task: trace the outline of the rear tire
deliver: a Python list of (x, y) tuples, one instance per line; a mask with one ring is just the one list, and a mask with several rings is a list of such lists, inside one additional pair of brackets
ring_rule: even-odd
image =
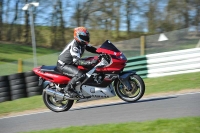
[[(43, 96), (43, 100), (45, 104), (47, 107), (48, 108), (53, 111), (56, 112), (61, 112), (68, 111), (72, 106), (74, 102), (74, 100), (66, 100), (56, 101), (54, 97), (50, 95), (47, 94), (45, 90), (44, 89), (42, 94)], [(49, 87), (49, 85), (46, 86)], [(55, 88), (50, 88), (53, 89)]]
[(117, 82), (115, 82), (115, 91), (118, 97), (123, 100), (127, 102), (135, 102), (137, 101), (144, 95), (145, 91), (145, 85), (143, 79), (139, 76), (135, 74), (134, 75), (130, 75), (129, 81), (130, 81), (133, 88), (131, 91), (128, 91), (124, 85), (119, 81), (121, 80), (117, 80)]

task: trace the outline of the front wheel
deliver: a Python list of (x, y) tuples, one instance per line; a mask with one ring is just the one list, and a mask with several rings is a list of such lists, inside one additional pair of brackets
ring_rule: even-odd
[(143, 79), (139, 76), (135, 74), (134, 75), (130, 75), (129, 79), (130, 85), (131, 83), (132, 89), (130, 91), (119, 81), (121, 80), (117, 80), (117, 82), (115, 84), (115, 89), (116, 93), (118, 96), (120, 98), (125, 101), (130, 102), (136, 102), (138, 100), (144, 95), (145, 91), (145, 85)]
[[(69, 110), (72, 106), (74, 101), (75, 100), (58, 100), (53, 96), (47, 94), (45, 90), (44, 89), (42, 96), (43, 94), (43, 100), (46, 106), (51, 110), (55, 112), (61, 112)], [(52, 87), (49, 88), (49, 85), (45, 86), (47, 87), (50, 89), (54, 89), (56, 88)]]

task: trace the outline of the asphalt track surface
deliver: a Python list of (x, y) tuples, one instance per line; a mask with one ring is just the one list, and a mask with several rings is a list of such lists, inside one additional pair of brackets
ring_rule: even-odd
[(68, 112), (57, 113), (49, 111), (47, 112), (42, 112), (34, 114), (30, 114), (12, 117), (6, 117), (0, 119), (0, 133), (12, 133), (28, 131), (37, 130), (57, 128), (63, 127), (76, 126), (91, 125), (107, 123), (114, 123), (136, 121), (143, 121), (159, 119), (166, 118), (174, 118), (192, 116), (200, 116), (200, 93), (190, 93), (188, 94), (178, 95), (174, 95), (159, 97), (154, 97), (146, 99), (142, 99), (135, 103), (120, 102), (104, 104), (96, 106), (90, 106), (70, 109)]

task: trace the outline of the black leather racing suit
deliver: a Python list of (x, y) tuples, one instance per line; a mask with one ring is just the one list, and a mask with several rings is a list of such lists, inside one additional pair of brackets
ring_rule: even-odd
[(80, 81), (81, 83), (85, 78), (86, 76), (84, 72), (83, 72), (77, 68), (77, 65), (86, 66), (90, 66), (95, 63), (97, 62), (92, 61), (88, 61), (81, 59), (81, 57), (86, 49), (88, 51), (92, 53), (97, 53), (96, 50), (96, 48), (89, 45), (83, 45), (79, 43), (75, 40), (72, 41), (72, 42), (67, 45), (66, 46), (59, 56), (58, 58), (57, 67), (57, 68), (61, 73), (70, 77), (73, 77), (70, 81), (66, 88), (65, 87), (65, 91), (68, 91), (69, 88), (74, 88), (76, 84), (76, 82)]

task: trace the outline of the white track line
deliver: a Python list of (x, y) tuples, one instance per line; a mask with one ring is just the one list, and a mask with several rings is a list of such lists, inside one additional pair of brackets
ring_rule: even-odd
[[(138, 101), (147, 100), (159, 98), (172, 97), (186, 95), (196, 94), (200, 93), (200, 92), (193, 92), (189, 93), (177, 94), (173, 95), (159, 96), (144, 98), (143, 98), (140, 100)], [(77, 107), (71, 109), (68, 111), (78, 110), (76, 109), (86, 108), (98, 106), (103, 106), (112, 104), (125, 103), (127, 102), (124, 101), (121, 101), (117, 102), (110, 102), (96, 105), (92, 105)], [(48, 113), (53, 111), (48, 110), (50, 111), (44, 111), (40, 112), (32, 113), (25, 114), (12, 116), (4, 117), (0, 118), (0, 120), (2, 119), (6, 119), (11, 118), (25, 116), (39, 114), (44, 113)]]

